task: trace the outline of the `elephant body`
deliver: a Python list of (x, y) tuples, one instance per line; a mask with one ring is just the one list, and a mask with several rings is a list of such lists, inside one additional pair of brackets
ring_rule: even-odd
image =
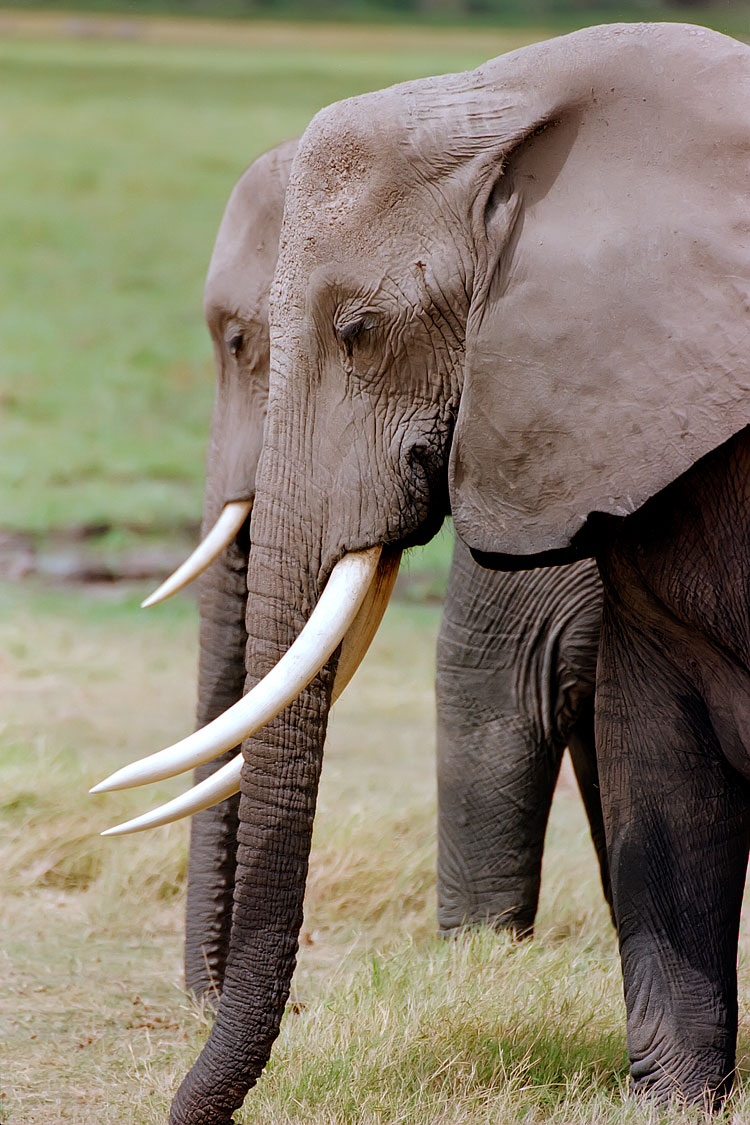
[[(593, 734), (593, 694), (602, 595), (593, 563), (515, 575), (481, 569), (457, 539), (449, 579), (438, 649), (437, 726), (439, 810), (438, 922), (441, 932), (484, 921), (525, 935), (532, 931), (538, 898), (545, 828), (564, 747), (569, 744), (606, 887), (607, 881)], [(296, 142), (287, 142), (256, 160), (236, 185), (222, 222), (206, 286), (205, 305), (217, 361), (217, 392), (207, 470), (203, 531), (205, 536), (227, 501), (253, 497), (268, 378), (268, 293), (272, 282), (286, 185)], [(231, 925), (239, 797), (233, 797), (194, 816), (191, 829), (185, 947), (185, 979), (191, 992), (215, 1002), (221, 990)], [(201, 580), (198, 727), (210, 722), (242, 696), (245, 676), (248, 529), (246, 525)], [(230, 760), (231, 751), (195, 770), (197, 783)], [(239, 400), (252, 392), (251, 411)]]

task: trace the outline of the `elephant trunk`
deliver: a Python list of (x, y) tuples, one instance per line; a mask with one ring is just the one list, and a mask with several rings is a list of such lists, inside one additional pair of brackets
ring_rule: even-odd
[[(329, 662), (293, 703), (243, 745), (244, 758), (231, 946), (216, 1021), (203, 1051), (179, 1089), (172, 1110), (171, 1125), (226, 1125), (265, 1066), (280, 1025), (295, 966), (316, 799), (336, 659)], [(309, 542), (307, 534), (285, 532), (280, 505), (256, 503), (253, 524), (253, 547), (248, 576), (248, 689), (277, 663), (299, 633), (319, 595), (311, 575), (317, 575), (320, 560), (305, 554), (298, 541)]]
[[(192, 820), (189, 859), (184, 962), (186, 987), (195, 995), (216, 1001), (222, 987), (229, 939), (235, 875), (239, 795), (194, 815)], [(235, 539), (202, 577), (200, 599), (200, 652), (198, 686), (197, 726), (202, 728), (242, 697), (245, 673), (248, 536), (247, 520)], [(212, 483), (209, 478), (204, 515), (204, 531), (212, 526), (223, 500), (212, 500)], [(233, 757), (230, 750), (218, 760), (199, 766), (193, 775), (197, 784)]]

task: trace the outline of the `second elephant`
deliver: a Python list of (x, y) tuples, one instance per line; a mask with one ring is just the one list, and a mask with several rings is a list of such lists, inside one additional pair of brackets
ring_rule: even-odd
[[(609, 895), (593, 736), (593, 697), (602, 595), (593, 561), (508, 575), (480, 569), (460, 540), (456, 541), (438, 647), (437, 700), (438, 794), (439, 798), (438, 917), (441, 932), (483, 922), (525, 934), (532, 930), (537, 906), (546, 823), (564, 748), (569, 746), (596, 848), (607, 899)], [(268, 296), (276, 261), (285, 190), (296, 142), (287, 142), (256, 160), (236, 184), (220, 227), (206, 283), (205, 310), (215, 349), (217, 382), (204, 509), (205, 534), (228, 503), (253, 500), (256, 468), (261, 449), (269, 371)], [(222, 989), (233, 898), (238, 797), (194, 815), (191, 834), (185, 953), (185, 980), (192, 993), (211, 996)], [(246, 519), (202, 580), (198, 725), (204, 726), (242, 696), (244, 680), (246, 578), (249, 535)], [(196, 780), (204, 779), (233, 755), (234, 750), (196, 771)]]

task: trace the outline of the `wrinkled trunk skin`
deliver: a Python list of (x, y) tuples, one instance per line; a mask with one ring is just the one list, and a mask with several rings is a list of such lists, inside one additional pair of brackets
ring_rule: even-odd
[(589, 559), (570, 566), (509, 573), (484, 570), (475, 563), (467, 547), (457, 538), (438, 645), (437, 704), (437, 756), (439, 811), (438, 878), (438, 921), (442, 933), (483, 922), (524, 936), (532, 933), (539, 895), (544, 838), (550, 806), (565, 746), (570, 743), (599, 861), (606, 897), (609, 891), (593, 732), (593, 703), (602, 597), (596, 566)]
[[(295, 965), (313, 822), (335, 662), (331, 662), (284, 712), (243, 745), (244, 759), (232, 932), (222, 994), (212, 1032), (200, 1056), (177, 1092), (170, 1120), (173, 1125), (226, 1125), (263, 1069), (278, 1032)], [(288, 496), (294, 485), (287, 465), (275, 478), (289, 483), (282, 504), (257, 500), (253, 518), (253, 546), (248, 573), (248, 607), (247, 690), (275, 665), (302, 628), (319, 594), (309, 575), (318, 573), (319, 553), (305, 527), (290, 528), (285, 515), (296, 507)], [(277, 461), (267, 448), (263, 461)]]
[[(195, 996), (216, 1003), (222, 987), (230, 932), (236, 861), (239, 799), (237, 795), (192, 817), (189, 860), (184, 961), (186, 986)], [(242, 697), (245, 673), (248, 531), (246, 524), (235, 540), (201, 578), (200, 613), (200, 648), (198, 690), (197, 726), (202, 728)], [(202, 534), (208, 531), (220, 513), (223, 503), (212, 498), (212, 483), (209, 477)], [(234, 749), (215, 760), (198, 767), (193, 774), (196, 783), (210, 775), (238, 752)]]

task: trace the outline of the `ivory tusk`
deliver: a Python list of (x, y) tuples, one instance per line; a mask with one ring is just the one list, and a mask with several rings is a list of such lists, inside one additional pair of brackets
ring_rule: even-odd
[(209, 567), (228, 545), (233, 542), (253, 506), (253, 500), (227, 502), (213, 527), (190, 555), (154, 592), (141, 603), (141, 608), (147, 608), (165, 600), (189, 584)]
[[(382, 556), (375, 575), (368, 588), (361, 606), (344, 639), (331, 701), (338, 698), (351, 679), (366, 653), (382, 619), (395, 583), (401, 556), (399, 552)], [(163, 825), (191, 815), (230, 797), (239, 791), (243, 757), (241, 753), (209, 777), (183, 794), (162, 806), (102, 833), (106, 836), (123, 835)]]
[(198, 784), (183, 794), (149, 812), (102, 832), (103, 836), (123, 835), (161, 826), (191, 815), (224, 800), (238, 792), (240, 787), (240, 776), (243, 762), (242, 755), (238, 754), (235, 758)]
[(316, 606), (297, 639), (276, 665), (247, 695), (210, 723), (174, 745), (120, 769), (89, 791), (95, 793), (141, 785), (173, 776), (209, 760), (236, 746), (282, 711), (312, 680), (339, 645), (362, 605), (377, 568), (382, 550), (379, 546), (346, 555), (335, 566)]

